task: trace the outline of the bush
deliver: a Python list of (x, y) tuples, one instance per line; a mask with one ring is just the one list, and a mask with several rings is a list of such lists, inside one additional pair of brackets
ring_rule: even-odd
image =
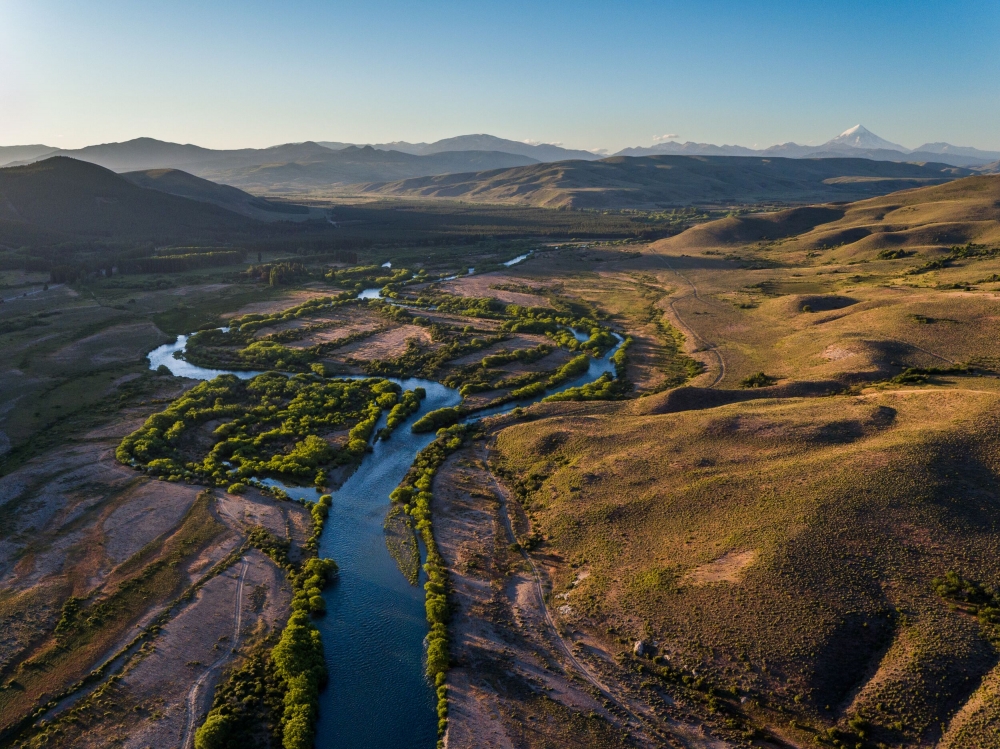
[(533, 397), (543, 393), (546, 389), (546, 384), (543, 382), (536, 382), (514, 390), (510, 394), (511, 398), (516, 399), (520, 399)]
[(559, 369), (551, 376), (547, 382), (547, 387), (555, 387), (569, 380), (585, 373), (589, 369), (591, 358), (588, 354), (581, 354), (568, 362)]
[(435, 431), (440, 428), (454, 424), (463, 416), (463, 412), (459, 409), (454, 407), (447, 407), (431, 411), (415, 422), (411, 428), (414, 433), (421, 433)]
[(613, 400), (622, 398), (626, 396), (632, 385), (626, 381), (613, 378), (609, 373), (605, 373), (595, 381), (545, 397), (544, 402), (569, 401)]
[(740, 383), (740, 388), (749, 389), (767, 387), (774, 384), (778, 379), (767, 375), (763, 372), (758, 372), (743, 379)]
[(203, 724), (196, 732), (194, 742), (195, 749), (228, 749), (233, 720), (231, 716), (226, 714), (210, 713)]

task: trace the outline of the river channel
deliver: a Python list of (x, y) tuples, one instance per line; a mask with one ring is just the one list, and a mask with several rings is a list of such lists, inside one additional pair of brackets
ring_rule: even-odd
[[(419, 587), (408, 584), (386, 547), (383, 524), (390, 506), (389, 493), (399, 484), (418, 453), (435, 438), (434, 434), (413, 434), (409, 426), (426, 412), (462, 402), (457, 391), (436, 382), (417, 378), (391, 379), (405, 389), (423, 387), (428, 394), (417, 413), (395, 430), (390, 439), (377, 441), (353, 475), (333, 495), (333, 504), (320, 541), (320, 555), (334, 559), (340, 567), (339, 580), (324, 593), (328, 614), (315, 622), (322, 635), (330, 682), (321, 694), (316, 746), (325, 749), (432, 749), (437, 739), (436, 699), (431, 685), (424, 675), (424, 639), (428, 630), (424, 611), (423, 574)], [(227, 372), (246, 380), (261, 373), (205, 369), (175, 357), (184, 351), (188, 336), (180, 335), (174, 343), (161, 346), (148, 355), (151, 370), (163, 365), (177, 376), (207, 381)], [(597, 379), (606, 372), (614, 372), (611, 353), (591, 361), (588, 372), (547, 395)], [(281, 485), (292, 497), (316, 500), (316, 489)], [(474, 414), (476, 418), (503, 413), (535, 401), (524, 400)], [(375, 289), (361, 293), (362, 299), (378, 296)], [(574, 331), (579, 340), (588, 336)], [(377, 428), (384, 426), (384, 413)]]

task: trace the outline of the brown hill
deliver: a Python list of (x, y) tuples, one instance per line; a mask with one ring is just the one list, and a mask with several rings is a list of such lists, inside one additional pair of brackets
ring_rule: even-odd
[(661, 208), (674, 206), (739, 203), (744, 204), (779, 201), (797, 203), (855, 200), (909, 188), (943, 183), (973, 172), (943, 164), (883, 162), (852, 158), (803, 159), (661, 155), (641, 157), (615, 157), (594, 161), (571, 161), (473, 173), (414, 178), (394, 182), (356, 185), (351, 190), (364, 194), (461, 199), (480, 202), (513, 203), (550, 207), (599, 208)]
[[(37, 229), (78, 237), (120, 239), (153, 238), (164, 239), (188, 237), (193, 235), (210, 236), (250, 231), (257, 222), (214, 205), (143, 188), (102, 167), (64, 157), (55, 157), (30, 165), (0, 169), (0, 220), (12, 222), (11, 226), (28, 225)], [(8, 244), (1, 235), (0, 243)]]
[(662, 241), (656, 246), (666, 249), (732, 248), (776, 240), (791, 238), (783, 247), (809, 250), (844, 245), (848, 251), (868, 258), (883, 250), (897, 249), (907, 251), (951, 246), (956, 244), (1000, 242), (1000, 176), (975, 176), (936, 186), (900, 192), (843, 206), (827, 206), (796, 209), (769, 214), (732, 217), (694, 227), (680, 235)]

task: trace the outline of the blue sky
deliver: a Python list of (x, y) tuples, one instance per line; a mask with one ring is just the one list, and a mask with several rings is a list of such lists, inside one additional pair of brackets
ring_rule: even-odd
[(821, 143), (858, 122), (888, 139), (910, 147), (936, 140), (1000, 150), (1000, 4), (996, 0), (940, 2), (616, 2), (310, 2), (117, 1), (0, 0), (0, 144), (42, 143), (68, 147), (147, 136), (214, 147), (262, 146), (309, 139), (357, 142), (422, 141), (475, 132), (590, 149), (648, 145), (656, 136), (763, 147), (777, 142)]

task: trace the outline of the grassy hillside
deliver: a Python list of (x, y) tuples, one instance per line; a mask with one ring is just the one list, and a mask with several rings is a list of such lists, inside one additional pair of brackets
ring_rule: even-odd
[[(655, 706), (663, 693), (701, 715), (711, 736), (763, 746), (936, 747), (1000, 747), (1000, 565), (995, 561), (1000, 544), (1000, 440), (1000, 349), (994, 329), (1000, 314), (1000, 178), (974, 177), (845, 205), (828, 205), (712, 221), (651, 245), (642, 257), (582, 271), (564, 286), (588, 287), (587, 300), (614, 314), (626, 280), (666, 295), (655, 307), (686, 336), (685, 348), (707, 368), (691, 385), (621, 403), (534, 406), (522, 423), (496, 429), (495, 467), (518, 497), (525, 515), (519, 537), (547, 571), (556, 626), (594, 653), (586, 662), (623, 690)], [(649, 651), (635, 657), (632, 645), (641, 639)]]
[(735, 217), (701, 225), (677, 237), (664, 241), (663, 248), (688, 249), (720, 247), (735, 248), (781, 239), (783, 255), (796, 250), (812, 251), (836, 247), (840, 258), (876, 259), (878, 252), (898, 250), (902, 252), (941, 248), (956, 244), (1000, 242), (1000, 215), (996, 209), (1000, 198), (1000, 177), (977, 176), (929, 188), (901, 192), (844, 206), (827, 206), (793, 210), (768, 215)]
[(984, 725), (953, 746), (993, 746), (1000, 703), (969, 701), (998, 663), (996, 627), (938, 595), (931, 581), (951, 570), (994, 586), (1000, 580), (997, 476), (1000, 471), (999, 396), (995, 383), (972, 387), (893, 390), (838, 398), (765, 401), (655, 416), (654, 398), (635, 408), (619, 407), (600, 416), (555, 417), (503, 431), (498, 443), (539, 535), (565, 562), (553, 580), (553, 592), (566, 595), (571, 621), (658, 643), (658, 661), (689, 676), (700, 675), (721, 692), (749, 698), (748, 714), (776, 735), (802, 746), (831, 727), (887, 744), (933, 743), (960, 709)]
[(800, 159), (663, 155), (643, 157), (615, 157), (594, 161), (572, 161), (472, 174), (456, 174), (398, 181), (394, 183), (356, 186), (356, 192), (415, 197), (439, 197), (487, 202), (504, 202), (551, 207), (604, 208), (650, 208), (702, 204), (747, 203), (781, 201), (796, 203), (853, 200), (919, 186), (941, 183), (972, 172), (942, 164), (904, 164), (856, 159)]

